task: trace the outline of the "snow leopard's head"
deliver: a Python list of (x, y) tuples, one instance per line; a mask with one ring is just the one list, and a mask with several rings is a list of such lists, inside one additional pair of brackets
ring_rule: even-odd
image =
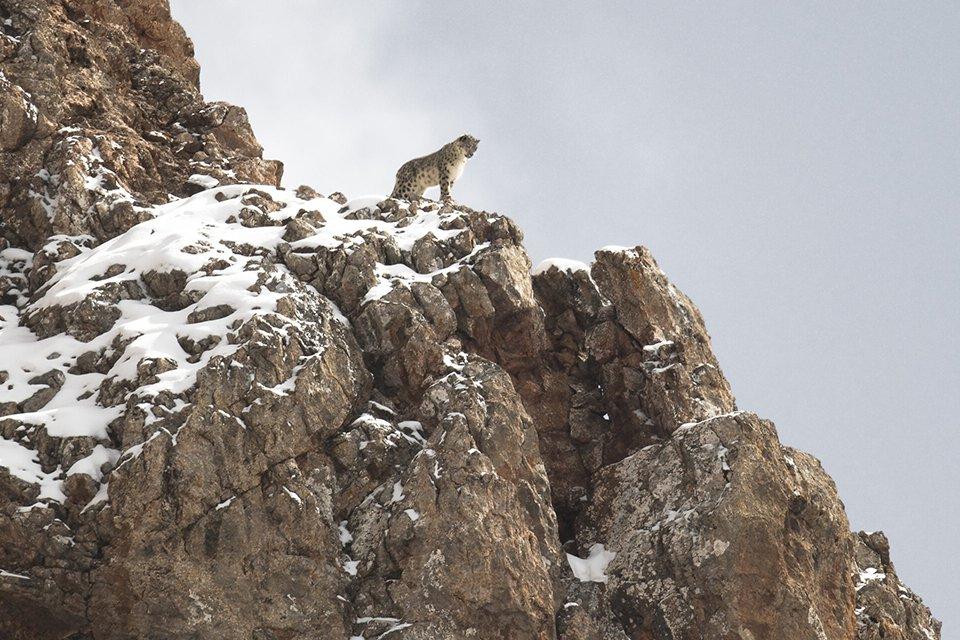
[(476, 151), (480, 141), (476, 138), (468, 134), (464, 134), (457, 139), (456, 142), (463, 151), (466, 157), (471, 158)]

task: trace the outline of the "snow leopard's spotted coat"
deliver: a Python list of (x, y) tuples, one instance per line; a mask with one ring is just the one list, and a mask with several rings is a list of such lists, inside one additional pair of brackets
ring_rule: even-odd
[(396, 182), (391, 197), (412, 200), (420, 199), (427, 188), (439, 185), (441, 192), (441, 200), (446, 201), (453, 200), (449, 190), (462, 173), (467, 159), (473, 156), (479, 144), (479, 140), (469, 135), (463, 135), (447, 144), (434, 153), (408, 161), (401, 166), (396, 175)]

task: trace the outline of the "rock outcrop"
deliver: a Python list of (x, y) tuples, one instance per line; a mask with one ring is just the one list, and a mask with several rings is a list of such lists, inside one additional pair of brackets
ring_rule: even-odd
[(171, 19), (165, 2), (149, 0), (51, 2), (47, 0), (5, 0), (0, 5), (0, 205), (6, 239), (34, 251), (55, 235), (89, 235), (100, 241), (118, 235), (149, 216), (149, 207), (219, 183), (250, 182), (278, 185), (283, 170), (280, 162), (264, 160), (243, 109), (229, 104), (204, 102), (199, 92), (199, 68), (193, 57), (193, 46), (179, 25)]
[(737, 408), (697, 308), (668, 281), (644, 248), (602, 248), (592, 265), (554, 259), (532, 270), (518, 227), (506, 217), (461, 206), (346, 197), (279, 188), (281, 164), (264, 159), (241, 108), (202, 101), (191, 43), (161, 0), (0, 0), (0, 622), (0, 637), (17, 639), (240, 638), (601, 640), (939, 638), (939, 622), (896, 577), (884, 535), (851, 532), (833, 483), (813, 457), (781, 446), (772, 424)]

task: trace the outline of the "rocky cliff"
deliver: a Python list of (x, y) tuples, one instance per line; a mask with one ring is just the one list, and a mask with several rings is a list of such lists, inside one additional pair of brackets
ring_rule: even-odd
[(465, 207), (319, 195), (310, 188), (280, 189), (281, 164), (264, 159), (241, 107), (202, 101), (191, 44), (162, 0), (0, 0), (0, 636), (13, 639), (120, 638), (680, 640), (685, 639), (937, 639), (940, 624), (896, 575), (882, 533), (851, 533), (833, 483), (813, 457), (780, 445), (773, 424), (737, 408), (696, 306), (669, 282), (644, 248), (602, 248), (592, 265), (553, 260), (532, 270), (518, 227), (506, 217)]

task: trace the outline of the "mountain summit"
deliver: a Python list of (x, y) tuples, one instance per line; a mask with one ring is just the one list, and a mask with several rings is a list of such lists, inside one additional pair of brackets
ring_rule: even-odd
[(507, 217), (462, 206), (319, 194), (309, 187), (280, 189), (281, 163), (264, 159), (242, 108), (202, 100), (192, 46), (162, 0), (0, 0), (0, 636), (13, 639), (321, 639), (808, 640), (936, 640), (940, 624), (895, 574), (883, 533), (852, 533), (833, 483), (813, 456), (780, 445), (773, 424), (737, 407), (696, 306), (669, 282), (643, 247), (606, 247), (591, 265), (554, 259), (532, 269), (518, 227)]

